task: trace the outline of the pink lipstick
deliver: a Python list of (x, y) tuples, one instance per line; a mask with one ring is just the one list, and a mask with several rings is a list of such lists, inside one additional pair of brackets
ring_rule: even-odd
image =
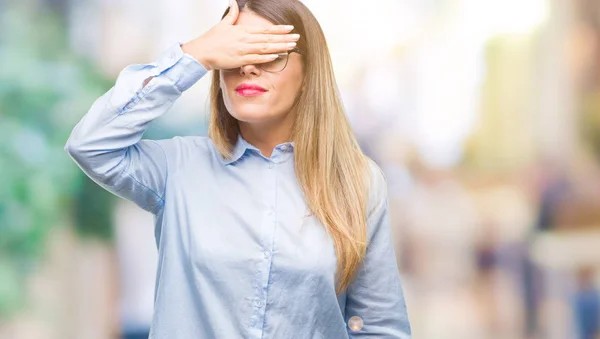
[(257, 96), (261, 95), (267, 91), (267, 90), (260, 86), (253, 84), (247, 83), (243, 83), (241, 84), (235, 88), (235, 91), (240, 95), (246, 97), (250, 97)]

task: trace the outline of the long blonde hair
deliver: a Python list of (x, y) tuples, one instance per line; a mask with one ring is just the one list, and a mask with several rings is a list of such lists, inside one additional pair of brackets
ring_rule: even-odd
[[(337, 294), (343, 292), (351, 282), (365, 255), (367, 243), (367, 230), (368, 176), (368, 160), (361, 151), (347, 118), (339, 95), (328, 48), (322, 29), (313, 14), (298, 0), (237, 0), (240, 8), (246, 8), (275, 24), (294, 24), (294, 33), (299, 33), (301, 37), (297, 46), (302, 52), (305, 73), (303, 89), (295, 103), (296, 117), (291, 138), (294, 143), (295, 172), (308, 206), (333, 239), (337, 260)], [(220, 71), (214, 71), (211, 89), (211, 106), (209, 134), (219, 152), (225, 157), (230, 157), (238, 137), (239, 127), (236, 119), (231, 116), (226, 109), (220, 87)]]

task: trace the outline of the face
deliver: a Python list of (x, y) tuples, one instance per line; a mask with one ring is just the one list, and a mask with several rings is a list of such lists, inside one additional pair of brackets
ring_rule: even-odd
[[(288, 118), (294, 102), (301, 89), (303, 79), (302, 56), (297, 53), (289, 53), (287, 66), (282, 71), (277, 73), (267, 72), (254, 65), (246, 65), (238, 69), (220, 73), (220, 85), (223, 95), (224, 103), (230, 114), (242, 123), (256, 124), (275, 123), (282, 121)], [(249, 11), (242, 11), (239, 15), (236, 25), (273, 26), (271, 22)], [(262, 87), (263, 91), (244, 90), (239, 87), (244, 85), (256, 85)]]

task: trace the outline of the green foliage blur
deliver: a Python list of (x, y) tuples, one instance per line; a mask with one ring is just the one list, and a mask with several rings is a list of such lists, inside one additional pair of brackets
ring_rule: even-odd
[(25, 278), (35, 269), (36, 263), (44, 252), (44, 244), (52, 228), (74, 224), (81, 235), (99, 237), (110, 241), (112, 237), (110, 210), (114, 198), (87, 178), (70, 159), (63, 148), (71, 130), (95, 100), (112, 86), (113, 81), (98, 73), (92, 64), (69, 51), (65, 20), (59, 13), (43, 6), (27, 7), (25, 3), (11, 2), (12, 6), (0, 3), (0, 244), (0, 319), (10, 316), (26, 303)]

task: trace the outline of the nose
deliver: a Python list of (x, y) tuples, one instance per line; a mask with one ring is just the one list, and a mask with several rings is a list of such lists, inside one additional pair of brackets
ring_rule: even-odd
[(245, 76), (249, 75), (253, 75), (258, 76), (260, 73), (260, 69), (255, 65), (251, 64), (249, 65), (245, 65), (241, 67), (240, 68), (240, 75)]

